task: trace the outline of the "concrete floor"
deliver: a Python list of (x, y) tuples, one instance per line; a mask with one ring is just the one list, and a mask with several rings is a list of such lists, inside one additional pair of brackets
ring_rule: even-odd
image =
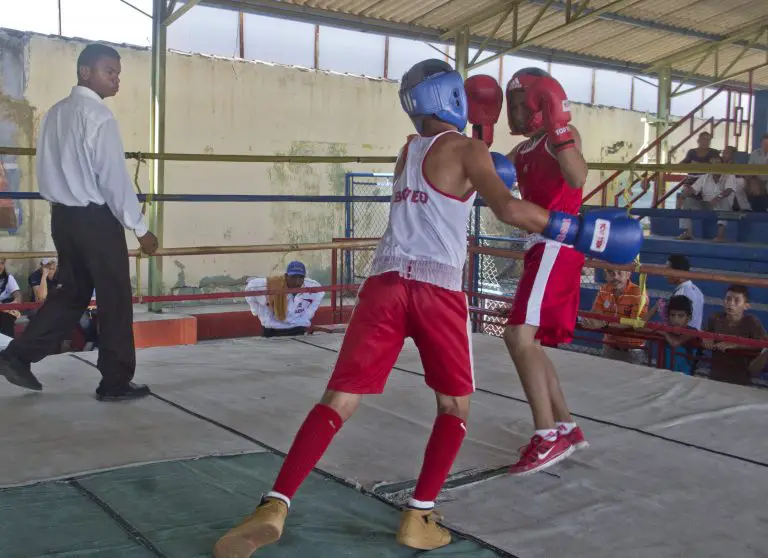
[[(743, 388), (558, 350), (549, 353), (560, 371), (564, 390), (592, 445), (548, 472), (521, 479), (487, 472), (516, 461), (516, 453), (531, 434), (530, 410), (501, 340), (477, 335), (474, 348), (478, 393), (474, 396), (468, 436), (453, 472), (462, 472), (441, 497), (440, 507), (449, 525), (520, 557), (743, 557), (766, 556), (764, 524), (768, 523), (768, 447), (761, 432), (768, 405), (768, 391)], [(145, 349), (138, 353), (137, 381), (149, 383), (158, 396), (132, 403), (102, 404), (91, 397), (99, 378), (93, 353), (52, 357), (34, 367), (45, 387), (44, 393), (26, 393), (8, 384), (0, 384), (0, 441), (3, 451), (0, 486), (8, 486), (151, 462), (242, 452), (287, 451), (298, 426), (324, 389), (341, 340), (341, 336), (320, 334), (295, 340), (257, 338), (204, 343), (193, 347)], [(434, 397), (424, 385), (416, 349), (407, 343), (383, 396), (366, 398), (358, 414), (342, 430), (319, 466), (324, 471), (393, 497), (400, 488), (412, 486), (434, 418)]]

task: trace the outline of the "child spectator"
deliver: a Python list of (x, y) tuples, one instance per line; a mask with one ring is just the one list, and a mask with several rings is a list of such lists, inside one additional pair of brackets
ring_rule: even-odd
[[(681, 372), (692, 376), (696, 365), (695, 358), (697, 351), (690, 342), (695, 336), (675, 333), (664, 332), (664, 336), (669, 346), (665, 348), (665, 369)], [(669, 325), (676, 328), (683, 328), (697, 331), (690, 324), (693, 313), (693, 303), (689, 298), (683, 295), (675, 295), (670, 298), (667, 305), (667, 317)]]
[[(768, 337), (765, 330), (757, 317), (744, 313), (749, 307), (749, 295), (747, 287), (740, 285), (732, 285), (728, 287), (724, 301), (724, 312), (720, 312), (710, 317), (705, 331), (754, 339), (764, 340)], [(734, 349), (750, 349), (733, 343), (705, 339), (703, 343), (704, 347), (712, 351), (712, 364), (710, 377), (715, 380), (741, 385), (752, 385), (750, 368), (754, 369), (753, 362), (761, 357), (752, 356), (734, 353)]]

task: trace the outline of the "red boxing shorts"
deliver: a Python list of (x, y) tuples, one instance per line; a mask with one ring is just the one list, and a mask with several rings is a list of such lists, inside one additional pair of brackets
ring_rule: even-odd
[(334, 371), (328, 385), (328, 389), (347, 393), (364, 394), (378, 394), (383, 392), (389, 375), (400, 353), (406, 338), (411, 337), (418, 348), (425, 374), (425, 383), (438, 393), (450, 396), (465, 396), (474, 392), (474, 381), (468, 305), (466, 295), (462, 292), (451, 291), (426, 283), (402, 278), (396, 271), (368, 278), (362, 287), (341, 347)]
[(584, 260), (584, 255), (574, 249), (555, 243), (540, 242), (531, 247), (525, 254), (523, 273), (518, 285), (511, 311), (506, 325), (521, 325), (525, 324), (539, 327), (535, 337), (543, 345), (552, 347), (572, 341), (579, 307), (581, 277)]

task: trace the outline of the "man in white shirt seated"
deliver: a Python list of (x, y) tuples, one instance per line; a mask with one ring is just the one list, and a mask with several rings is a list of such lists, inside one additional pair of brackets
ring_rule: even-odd
[[(678, 198), (680, 209), (697, 210), (732, 211), (733, 207), (734, 194), (739, 188), (734, 175), (714, 174), (709, 173), (699, 177), (692, 185), (686, 185)], [(683, 218), (680, 222), (680, 227), (684, 231), (677, 239), (684, 240), (690, 240), (694, 239), (691, 219)], [(726, 220), (718, 220), (718, 235), (713, 239), (716, 243), (725, 241)], [(710, 159), (710, 164), (719, 164), (723, 161), (718, 157), (714, 157)]]
[[(262, 325), (264, 337), (304, 335), (324, 296), (324, 292), (313, 292), (311, 293), (283, 294), (276, 294), (265, 296), (245, 297), (253, 314), (258, 317)], [(251, 278), (246, 285), (246, 291), (292, 289), (320, 287), (318, 282), (306, 277), (306, 270), (304, 264), (295, 260), (289, 263), (285, 274), (266, 278)]]

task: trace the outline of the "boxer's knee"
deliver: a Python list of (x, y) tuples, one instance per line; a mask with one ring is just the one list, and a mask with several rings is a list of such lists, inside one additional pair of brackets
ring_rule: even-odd
[(504, 329), (503, 338), (510, 354), (513, 358), (522, 352), (535, 349), (539, 346), (535, 337), (537, 332), (538, 328), (527, 324), (508, 326)]
[(331, 390), (327, 390), (324, 394), (321, 400), (321, 404), (326, 405), (336, 411), (345, 423), (354, 413), (358, 407), (363, 396), (360, 394), (354, 394)]
[(467, 421), (470, 407), (470, 396), (450, 396), (442, 394), (436, 392), (437, 404), (437, 411), (438, 415), (443, 414), (449, 414)]

